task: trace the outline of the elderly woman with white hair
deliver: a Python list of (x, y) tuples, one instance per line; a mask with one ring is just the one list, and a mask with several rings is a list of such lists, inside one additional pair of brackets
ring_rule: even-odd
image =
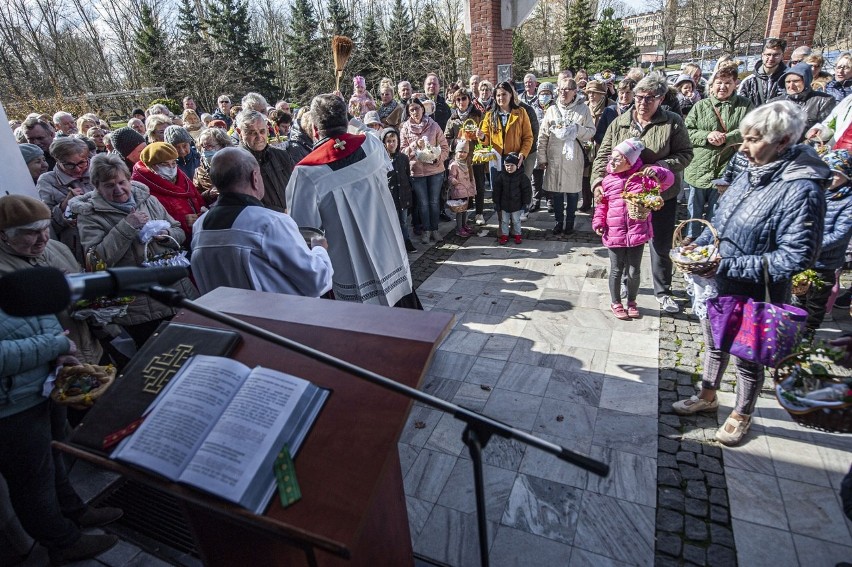
[(673, 265), (669, 257), (677, 210), (677, 197), (682, 181), (682, 172), (693, 159), (693, 147), (683, 120), (680, 115), (661, 108), (662, 100), (668, 90), (668, 83), (656, 73), (641, 79), (634, 87), (634, 104), (616, 117), (608, 127), (598, 150), (592, 167), (591, 184), (595, 192), (595, 199), (599, 198), (601, 185), (613, 148), (630, 138), (639, 138), (645, 147), (639, 156), (644, 164), (663, 166), (676, 174), (676, 182), (668, 189), (661, 192), (664, 202), (663, 208), (651, 215), (653, 234), (650, 250), (654, 293), (663, 310), (675, 313), (681, 309), (673, 299), (671, 289)]
[[(719, 295), (741, 295), (763, 302), (767, 287), (772, 303), (787, 303), (790, 297), (792, 276), (813, 264), (821, 244), (826, 204), (823, 188), (832, 180), (832, 171), (808, 145), (795, 145), (805, 128), (806, 114), (790, 101), (779, 101), (762, 105), (745, 116), (739, 125), (742, 136), (741, 152), (749, 159), (747, 171), (736, 178), (720, 200), (713, 224), (718, 234), (721, 259), (717, 267), (699, 275), (715, 278)], [(756, 363), (735, 358), (737, 380), (735, 408), (715, 435), (718, 441), (728, 446), (739, 443), (750, 427), (755, 404), (764, 380), (764, 368)], [(718, 410), (716, 393), (730, 356), (715, 347), (709, 321), (705, 318), (701, 322), (705, 345), (702, 385), (699, 394), (673, 404), (674, 411), (682, 415)], [(695, 241), (695, 245), (707, 245), (714, 239), (707, 228)]]
[(169, 126), (173, 125), (173, 120), (170, 116), (163, 114), (151, 114), (146, 118), (145, 125), (146, 133), (145, 135), (147, 143), (161, 142), (165, 141), (164, 137), (165, 131)]

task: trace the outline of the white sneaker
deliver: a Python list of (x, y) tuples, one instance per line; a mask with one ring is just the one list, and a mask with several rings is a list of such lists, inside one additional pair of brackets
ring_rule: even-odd
[(421, 243), (425, 244), (429, 244), (430, 242), (430, 231), (425, 230), (422, 232), (421, 239)]
[(680, 306), (675, 302), (671, 296), (666, 295), (661, 297), (657, 297), (658, 302), (661, 304), (661, 307), (664, 311), (672, 313), (676, 313), (680, 311)]
[(528, 217), (528, 215), (527, 211), (522, 211), (520, 217), (521, 222), (523, 222), (527, 221)]
[(479, 214), (475, 216), (475, 223), (478, 225), (484, 225), (485, 223), (483, 215)]

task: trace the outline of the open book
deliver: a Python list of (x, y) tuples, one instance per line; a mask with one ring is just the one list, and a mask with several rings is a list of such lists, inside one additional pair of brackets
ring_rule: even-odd
[(153, 471), (175, 482), (183, 483), (220, 497), (261, 514), (275, 492), (274, 462), (280, 449), (286, 444), (294, 457), (330, 392), (292, 375), (260, 367), (251, 369), (239, 362), (222, 357), (197, 355), (188, 361), (152, 404), (143, 424), (112, 453), (113, 458)]

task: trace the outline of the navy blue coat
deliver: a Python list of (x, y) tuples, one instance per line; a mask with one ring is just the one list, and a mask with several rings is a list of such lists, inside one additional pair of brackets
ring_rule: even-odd
[(836, 270), (844, 266), (846, 249), (852, 237), (852, 194), (839, 199), (832, 199), (833, 192), (827, 192), (826, 197), (826, 204), (825, 225), (823, 234), (822, 247), (819, 257), (815, 264), (815, 268), (821, 270)]
[[(721, 260), (716, 277), (719, 295), (746, 295), (762, 301), (765, 296), (762, 256), (768, 257), (770, 282), (770, 295), (773, 302), (787, 301), (792, 276), (812, 266), (818, 256), (823, 234), (825, 210), (825, 187), (832, 175), (831, 171), (811, 147), (799, 144), (793, 148), (793, 155), (778, 168), (752, 184), (747, 173), (738, 176), (729, 188), (720, 198), (712, 223), (719, 235)], [(713, 239), (709, 229), (705, 229), (695, 243), (701, 245), (710, 243)]]

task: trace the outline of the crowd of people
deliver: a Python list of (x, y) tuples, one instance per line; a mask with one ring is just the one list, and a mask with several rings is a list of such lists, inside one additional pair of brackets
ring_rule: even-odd
[[(492, 190), (498, 245), (522, 244), (524, 220), (545, 208), (553, 215), (552, 236), (572, 235), (578, 214), (588, 214), (610, 257), (611, 314), (622, 321), (642, 317), (636, 303), (644, 245), (649, 242), (654, 294), (665, 312), (681, 310), (672, 293), (673, 264), (670, 258), (679, 194), (687, 196), (690, 217), (710, 220), (720, 238), (721, 262), (699, 276), (714, 280), (721, 293), (789, 301), (792, 275), (813, 266), (828, 285), (795, 299), (809, 310), (808, 328), (817, 329), (833, 305), (852, 229), (852, 55), (844, 54), (835, 62), (833, 78), (825, 76), (822, 57), (798, 48), (788, 66), (783, 62), (784, 41), (768, 40), (753, 73), (740, 82), (737, 62), (722, 58), (706, 82), (699, 67), (687, 65), (672, 85), (663, 75), (630, 68), (619, 82), (610, 72), (591, 77), (582, 69), (561, 72), (554, 83), (527, 74), (520, 93), (510, 81), (494, 84), (476, 75), (442, 89), (438, 75), (428, 74), (419, 93), (406, 81), (382, 80), (375, 100), (362, 77), (354, 77), (351, 98), (338, 93), (317, 95), (308, 107), (293, 110), (285, 100), (271, 105), (259, 93), (247, 93), (237, 106), (223, 93), (213, 113), (202, 113), (191, 96), (185, 97), (179, 116), (161, 104), (133, 111), (126, 126), (113, 130), (96, 115), (34, 114), (11, 126), (40, 198), (15, 195), (0, 198), (0, 272), (47, 265), (69, 274), (118, 266), (141, 266), (158, 257), (188, 263), (193, 274), (174, 285), (189, 298), (221, 286), (419, 309), (406, 253), (442, 240), (439, 223), (454, 212), (458, 237), (470, 237), (473, 225), (484, 225), (486, 189)], [(51, 457), (50, 440), (60, 438), (65, 416), (39, 395), (52, 363), (122, 363), (115, 341), (124, 338), (139, 347), (175, 311), (140, 294), (109, 318), (74, 319), (68, 311), (53, 317), (15, 318), (0, 312), (5, 380), (0, 391), (0, 471), (9, 483), (12, 502), (26, 530), (48, 548), (55, 563), (94, 556), (116, 542), (112, 536), (81, 535), (79, 528), (107, 523), (122, 515), (118, 509), (87, 509), (71, 497), (58, 459)], [(721, 443), (736, 444), (745, 436), (764, 377), (761, 365), (737, 359), (737, 405), (716, 436)], [(701, 392), (673, 405), (680, 414), (717, 410), (716, 394), (729, 355), (716, 349), (708, 321), (702, 318), (706, 348)], [(661, 206), (645, 219), (631, 217), (624, 195), (641, 190), (634, 173), (657, 181)], [(690, 225), (684, 245), (708, 244), (711, 231)]]

